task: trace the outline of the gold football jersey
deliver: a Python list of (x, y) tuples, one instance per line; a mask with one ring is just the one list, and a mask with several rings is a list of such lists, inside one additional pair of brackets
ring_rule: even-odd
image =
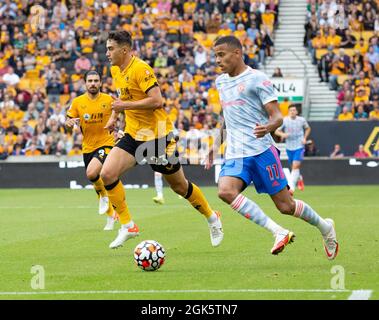
[(103, 146), (114, 146), (114, 139), (113, 134), (109, 132), (109, 130), (104, 128), (112, 113), (111, 106), (113, 99), (109, 94), (100, 93), (96, 99), (91, 99), (87, 93), (86, 93), (73, 99), (71, 106), (67, 112), (67, 116), (73, 118), (80, 118), (80, 127), (83, 134), (83, 140), (82, 149), (83, 153), (89, 153)]

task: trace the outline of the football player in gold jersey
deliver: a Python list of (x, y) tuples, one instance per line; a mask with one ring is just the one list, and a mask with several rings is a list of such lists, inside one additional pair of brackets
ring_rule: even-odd
[(105, 126), (110, 118), (113, 114), (112, 109), (113, 98), (109, 95), (100, 92), (101, 82), (100, 75), (95, 71), (88, 71), (84, 76), (87, 92), (73, 99), (72, 103), (67, 113), (66, 127), (71, 128), (78, 123), (83, 135), (83, 141), (82, 145), (83, 157), (86, 169), (86, 177), (93, 183), (95, 190), (99, 197), (99, 214), (107, 213), (107, 223), (103, 230), (113, 230), (113, 226), (116, 218), (116, 215), (109, 200), (107, 193), (100, 175), (101, 168), (106, 158), (114, 144), (114, 137)]
[[(161, 92), (153, 70), (148, 64), (132, 54), (132, 37), (127, 31), (112, 31), (109, 35), (106, 45), (107, 49), (106, 55), (110, 61), (112, 76), (119, 96), (112, 104), (112, 109), (117, 113), (124, 111), (126, 123), (125, 134), (110, 152), (104, 164), (100, 174), (104, 182), (109, 197), (119, 216), (121, 228), (116, 239), (110, 244), (110, 248), (119, 248), (126, 240), (139, 236), (139, 228), (133, 221), (125, 200), (125, 191), (118, 177), (138, 164), (148, 163), (154, 171), (162, 173), (165, 179), (173, 191), (187, 199), (193, 207), (207, 218), (210, 231), (212, 245), (217, 246), (221, 243), (223, 236), (220, 214), (211, 208), (200, 189), (193, 183), (188, 181), (185, 176), (179, 160), (176, 145), (176, 139), (173, 133), (173, 125), (163, 107)], [(106, 127), (113, 130), (113, 117)]]

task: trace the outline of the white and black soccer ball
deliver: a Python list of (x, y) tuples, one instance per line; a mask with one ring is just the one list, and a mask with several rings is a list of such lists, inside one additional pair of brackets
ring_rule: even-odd
[(146, 271), (154, 271), (159, 269), (163, 264), (165, 260), (165, 250), (161, 244), (154, 240), (144, 240), (135, 247), (134, 254), (134, 259), (138, 267)]

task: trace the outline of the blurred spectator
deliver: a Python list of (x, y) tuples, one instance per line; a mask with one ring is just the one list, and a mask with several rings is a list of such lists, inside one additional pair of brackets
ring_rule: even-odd
[(353, 35), (352, 34), (350, 29), (346, 29), (342, 37), (341, 44), (340, 42), (340, 47), (343, 48), (349, 49), (354, 48), (357, 42), (356, 37)]
[(25, 155), (25, 151), (23, 146), (20, 144), (16, 143), (13, 148), (12, 156), (21, 156)]
[(280, 68), (278, 67), (276, 67), (274, 73), (273, 72), (272, 77), (283, 77), (283, 75)]
[(377, 120), (378, 122), (379, 118), (379, 102), (378, 100), (374, 100), (373, 103), (373, 109), (369, 114), (369, 119), (372, 120)]
[(48, 81), (47, 85), (46, 90), (50, 103), (55, 103), (59, 101), (60, 94), (63, 93), (63, 88), (60, 77), (58, 71), (54, 71)]
[(357, 110), (354, 115), (354, 119), (356, 120), (360, 120), (360, 121), (364, 120), (368, 120), (368, 116), (367, 112), (365, 112), (363, 104), (359, 104), (357, 108)]
[(8, 149), (6, 145), (5, 144), (1, 144), (0, 142), (0, 160), (4, 160), (7, 159), (8, 155)]
[(199, 68), (201, 68), (204, 63), (206, 62), (207, 58), (207, 53), (204, 48), (204, 47), (200, 45), (196, 47), (194, 53), (194, 59), (195, 65)]
[(89, 59), (83, 54), (81, 54), (79, 58), (76, 59), (74, 66), (76, 73), (81, 74), (79, 73), (83, 73), (86, 71), (90, 70), (91, 66), (91, 63)]
[(35, 143), (31, 143), (29, 147), (27, 148), (25, 152), (25, 156), (38, 156), (42, 155), (42, 153), (38, 148), (37, 150), (37, 145)]
[(304, 156), (308, 157), (317, 156), (318, 154), (318, 150), (313, 140), (312, 141), (311, 139), (306, 142), (305, 147)]
[(354, 153), (354, 157), (357, 158), (365, 158), (369, 157), (369, 154), (364, 150), (364, 146), (361, 144), (360, 144), (357, 151)]
[(320, 78), (320, 82), (329, 82), (329, 74), (335, 57), (335, 53), (333, 52), (332, 48), (328, 48), (328, 52), (322, 56), (319, 62), (318, 63), (318, 70)]
[(77, 144), (74, 144), (72, 148), (67, 155), (69, 156), (73, 156), (82, 155), (81, 145)]
[(9, 67), (7, 72), (4, 74), (2, 78), (5, 84), (9, 86), (16, 86), (20, 81), (20, 77), (15, 73), (13, 68), (11, 67)]
[(283, 117), (287, 116), (288, 114), (289, 107), (291, 106), (291, 102), (290, 102), (288, 97), (284, 97), (282, 102), (279, 103), (279, 108)]
[(342, 109), (343, 111), (338, 116), (338, 121), (349, 121), (354, 120), (354, 116), (350, 111), (350, 110), (348, 106), (344, 106)]
[(340, 158), (344, 157), (344, 153), (342, 152), (341, 147), (339, 144), (335, 144), (334, 148), (330, 155), (330, 158)]

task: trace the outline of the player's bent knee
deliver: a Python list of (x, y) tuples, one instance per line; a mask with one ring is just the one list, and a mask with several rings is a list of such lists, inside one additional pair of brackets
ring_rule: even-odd
[(295, 210), (295, 208), (291, 203), (283, 202), (282, 202), (278, 204), (277, 203), (277, 207), (282, 214), (290, 215), (294, 215), (293, 214)]
[(98, 179), (100, 175), (98, 174), (100, 173), (94, 170), (87, 170), (86, 173), (87, 178), (91, 181), (94, 181)]
[(104, 185), (108, 185), (112, 183), (118, 179), (118, 176), (111, 171), (112, 170), (105, 169), (103, 168), (100, 173), (100, 176), (103, 181)]
[(229, 189), (219, 189), (218, 193), (218, 197), (225, 202), (229, 204), (231, 204), (237, 196), (239, 194), (233, 191), (235, 190)]

